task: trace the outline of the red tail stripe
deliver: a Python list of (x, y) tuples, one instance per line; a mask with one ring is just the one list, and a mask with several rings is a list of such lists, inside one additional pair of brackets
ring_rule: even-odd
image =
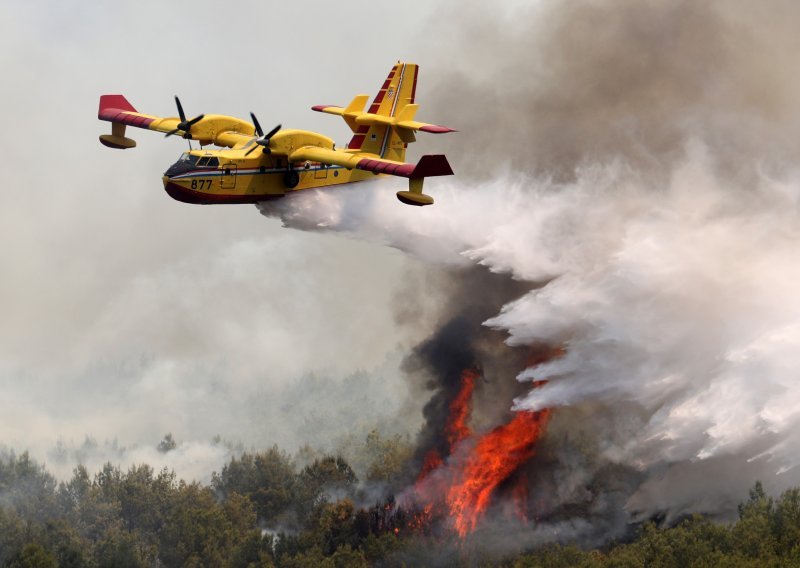
[(450, 175), (454, 174), (444, 155), (424, 155), (417, 164), (397, 164), (366, 158), (359, 161), (356, 165), (356, 169), (371, 171), (377, 173), (382, 173), (409, 178), (417, 178)]
[(369, 127), (365, 125), (361, 125), (358, 129), (348, 144), (348, 149), (360, 149), (362, 145)]
[(419, 66), (415, 66), (414, 74), (412, 86), (412, 90), (410, 102), (412, 105), (415, 101), (415, 96), (417, 84), (417, 80), (419, 71)]
[(132, 115), (125, 111), (114, 108), (107, 108), (101, 110), (98, 115), (99, 119), (116, 123), (120, 123), (137, 127), (147, 128), (156, 119), (137, 115)]
[[(380, 90), (369, 108), (368, 113), (376, 114), (378, 110), (390, 83), (395, 75), (399, 65), (395, 65), (390, 72)], [(356, 133), (349, 142), (347, 147), (350, 149), (360, 149), (365, 139), (366, 134), (369, 130), (369, 126), (363, 126), (358, 129)]]

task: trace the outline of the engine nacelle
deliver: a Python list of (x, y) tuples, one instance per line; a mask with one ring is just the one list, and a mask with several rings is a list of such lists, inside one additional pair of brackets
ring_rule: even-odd
[(281, 130), (272, 137), (269, 144), (270, 153), (281, 156), (288, 156), (297, 149), (303, 147), (317, 147), (334, 150), (334, 142), (332, 139), (317, 133), (308, 131), (287, 129), (288, 130)]

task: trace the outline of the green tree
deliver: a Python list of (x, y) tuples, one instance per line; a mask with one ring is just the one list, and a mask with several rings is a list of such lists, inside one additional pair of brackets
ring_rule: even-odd
[(282, 556), (278, 565), (282, 568), (337, 568), (334, 562), (330, 557), (326, 557), (319, 548), (312, 548), (303, 551), (291, 556), (286, 555)]
[(53, 554), (59, 568), (80, 568), (88, 566), (92, 560), (89, 551), (91, 547), (91, 542), (81, 537), (73, 526), (64, 518), (46, 522), (42, 532), (37, 539), (45, 548)]
[(788, 557), (797, 553), (800, 548), (800, 489), (794, 488), (784, 492), (775, 504), (772, 513), (772, 531), (777, 541), (777, 551), (781, 556)]
[(187, 484), (181, 481), (170, 497), (163, 525), (159, 531), (159, 547), (161, 560), (168, 566), (220, 566), (228, 555), (236, 538), (222, 508), (211, 489), (196, 483)]
[(293, 504), (296, 490), (296, 474), (293, 462), (286, 453), (274, 446), (269, 450), (255, 454), (245, 453), (239, 458), (234, 458), (224, 466), (220, 474), (212, 475), (212, 487), (224, 498), (234, 492), (248, 497), (253, 503), (259, 520), (269, 526), (277, 523)]
[(760, 481), (749, 491), (749, 499), (738, 506), (739, 520), (731, 529), (737, 552), (746, 558), (757, 558), (769, 563), (774, 560), (778, 546), (777, 540), (773, 535), (772, 529), (773, 499), (766, 494)]
[(13, 556), (8, 564), (8, 568), (57, 568), (56, 559), (49, 553), (38, 543), (29, 543), (22, 548), (17, 554)]
[(233, 551), (230, 568), (274, 568), (273, 548), (274, 544), (272, 536), (268, 534), (262, 536), (260, 531), (256, 530), (252, 530), (242, 539)]
[(164, 523), (164, 514), (163, 507), (175, 487), (175, 473), (164, 469), (154, 476), (153, 467), (144, 464), (137, 466), (132, 466), (127, 473), (120, 479), (117, 495), (120, 505), (120, 516), (127, 531), (139, 530), (148, 534), (155, 534), (161, 529)]
[(322, 551), (327, 555), (333, 554), (339, 547), (346, 546), (357, 547), (359, 541), (355, 523), (355, 509), (353, 503), (346, 499), (335, 503), (322, 505), (316, 512), (316, 518), (312, 530), (315, 536), (315, 541), (320, 543)]
[(354, 549), (349, 545), (341, 545), (334, 553), (331, 557), (332, 562), (336, 568), (368, 568), (368, 564), (363, 552), (359, 550)]
[(366, 437), (364, 448), (364, 455), (366, 470), (366, 479), (372, 481), (392, 482), (402, 475), (413, 454), (414, 449), (409, 440), (399, 435), (385, 438), (376, 430), (372, 430)]
[(0, 505), (5, 505), (13, 508), (23, 518), (27, 520), (43, 521), (57, 515), (56, 489), (57, 485), (55, 478), (25, 452), (17, 457), (13, 453), (6, 459), (0, 458)]
[(5, 566), (10, 560), (12, 556), (21, 550), (26, 542), (26, 528), (25, 524), (14, 511), (6, 509), (0, 505), (0, 566)]
[(95, 547), (95, 558), (98, 568), (146, 568), (149, 564), (145, 559), (147, 555), (145, 546), (137, 539), (135, 534), (117, 529), (110, 529)]
[[(101, 486), (101, 473), (92, 482), (85, 467), (81, 465), (74, 470), (72, 478), (68, 481), (60, 484), (57, 496), (61, 513), (73, 529), (82, 537), (96, 543), (111, 527), (122, 527), (120, 516), (120, 503), (117, 497), (118, 487), (111, 491)], [(120, 479), (112, 476), (118, 484)]]
[(300, 519), (305, 519), (315, 507), (327, 502), (327, 495), (332, 495), (339, 498), (353, 498), (358, 479), (349, 464), (342, 457), (326, 456), (306, 466), (298, 476), (296, 486), (295, 505)]

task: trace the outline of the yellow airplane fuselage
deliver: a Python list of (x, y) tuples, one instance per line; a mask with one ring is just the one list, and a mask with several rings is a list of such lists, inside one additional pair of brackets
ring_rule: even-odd
[[(289, 163), (285, 157), (265, 153), (252, 140), (240, 148), (215, 150), (192, 150), (184, 154), (162, 177), (165, 189), (170, 196), (182, 202), (200, 204), (237, 203), (252, 203), (282, 197), (289, 193), (306, 189), (332, 186), (373, 179), (380, 174), (317, 162)], [(285, 131), (276, 136), (278, 142), (290, 136), (303, 137), (306, 146), (311, 138), (325, 138), (315, 133), (300, 131)], [(342, 154), (345, 158), (356, 153), (343, 150)]]

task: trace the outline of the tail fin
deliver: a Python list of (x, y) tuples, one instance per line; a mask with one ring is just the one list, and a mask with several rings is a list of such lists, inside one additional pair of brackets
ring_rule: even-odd
[[(100, 96), (98, 115), (99, 119), (112, 122), (112, 134), (100, 135), (99, 140), (105, 146), (116, 149), (124, 149), (136, 147), (136, 141), (126, 137), (126, 124), (146, 128), (153, 120), (139, 115), (136, 110), (123, 95), (115, 95), (109, 94)], [(127, 113), (137, 113), (132, 115)]]
[[(398, 117), (408, 105), (414, 103), (419, 65), (398, 62), (390, 72), (367, 112), (373, 114), (389, 117)], [(347, 146), (351, 149), (359, 149), (363, 152), (375, 154), (385, 159), (401, 162), (405, 162), (405, 150), (407, 145), (393, 128), (386, 124), (360, 125)]]
[(415, 103), (415, 95), (419, 68), (417, 64), (399, 62), (392, 69), (366, 113), (363, 110), (369, 95), (357, 95), (347, 107), (328, 105), (314, 105), (311, 110), (342, 116), (354, 134), (348, 145), (349, 149), (371, 154), (390, 161), (405, 162), (405, 151), (408, 143), (415, 141), (415, 132), (420, 131), (437, 134), (455, 132), (452, 128), (421, 122), (414, 120), (418, 107)]
[(104, 113), (112, 110), (132, 112), (138, 112), (127, 100), (123, 95), (108, 95), (101, 95), (99, 106), (98, 117), (101, 118)]

